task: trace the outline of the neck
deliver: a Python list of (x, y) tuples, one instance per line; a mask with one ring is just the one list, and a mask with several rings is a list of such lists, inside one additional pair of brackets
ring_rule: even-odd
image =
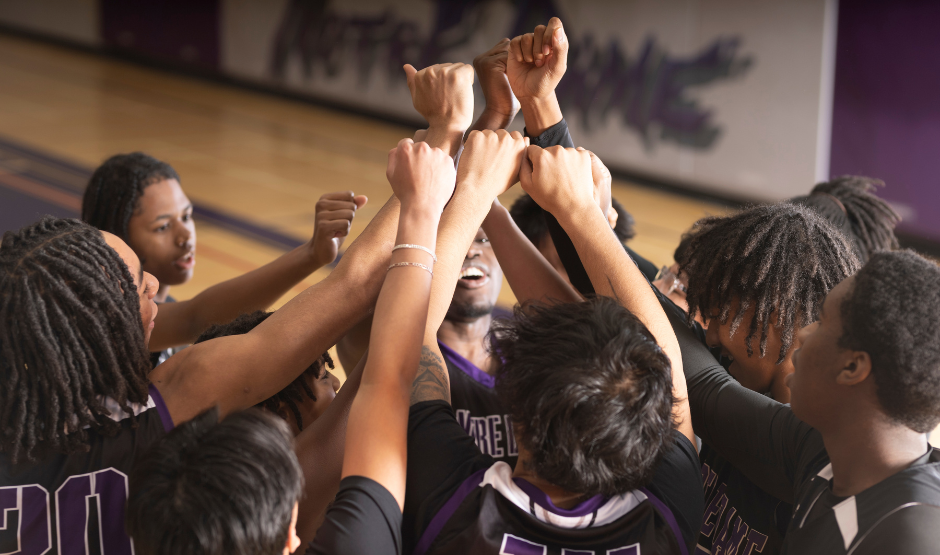
[(556, 507), (564, 509), (570, 509), (576, 506), (585, 499), (585, 495), (570, 492), (551, 483), (544, 480), (528, 469), (527, 461), (531, 458), (520, 444), (518, 461), (513, 472), (513, 478), (520, 478), (524, 479), (543, 492), (548, 496)]
[(485, 372), (492, 373), (491, 360), (484, 341), (489, 330), (492, 319), (491, 315), (486, 315), (473, 320), (459, 320), (448, 318), (443, 321), (438, 331), (437, 337), (441, 341)]
[(837, 496), (853, 496), (905, 469), (928, 451), (927, 435), (890, 421), (879, 411), (866, 407), (867, 411), (856, 412), (839, 423), (838, 429), (829, 429), (821, 434), (832, 465), (833, 474), (832, 491)]
[(155, 294), (154, 301), (160, 303), (166, 302), (169, 293), (170, 287), (169, 285), (163, 285), (161, 284), (156, 295)]

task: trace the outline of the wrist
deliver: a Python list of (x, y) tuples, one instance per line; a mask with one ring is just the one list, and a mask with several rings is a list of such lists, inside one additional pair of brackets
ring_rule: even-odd
[(439, 148), (448, 153), (451, 157), (455, 156), (462, 142), (464, 129), (451, 125), (432, 125), (428, 128), (426, 136), (424, 140), (429, 146)]
[[(597, 204), (590, 202), (585, 202), (581, 203), (573, 203), (565, 206), (561, 209), (551, 212), (563, 228), (568, 232), (570, 228), (586, 225), (596, 219), (602, 217), (601, 211)], [(609, 227), (607, 223), (606, 217), (603, 217), (604, 223)]]
[(490, 230), (506, 218), (510, 217), (507, 209), (496, 199), (492, 203), (489, 211), (481, 226), (488, 235), (490, 235)]
[(528, 135), (535, 137), (539, 136), (552, 126), (560, 122), (563, 118), (554, 90), (551, 93), (543, 97), (527, 97), (520, 99), (520, 103)]

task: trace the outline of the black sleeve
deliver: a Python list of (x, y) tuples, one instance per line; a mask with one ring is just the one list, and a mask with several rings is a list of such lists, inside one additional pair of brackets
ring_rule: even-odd
[[(911, 555), (929, 553), (936, 553), (940, 542), (940, 507), (929, 505), (911, 505), (889, 515), (861, 540), (854, 553), (858, 555), (878, 555), (889, 553), (896, 555)], [(864, 534), (865, 530), (858, 533)]]
[(437, 400), (418, 403), (412, 406), (409, 418), (408, 443), (408, 459), (405, 502), (402, 530), (402, 540), (405, 553), (411, 553), (424, 530), (440, 509), (466, 479), (479, 470), (491, 466), (494, 462), (492, 458), (481, 453), (474, 441), (455, 419), (453, 408), (446, 401)]
[(671, 322), (680, 345), (683, 367), (687, 382), (693, 425), (696, 435), (742, 472), (750, 480), (769, 493), (788, 503), (794, 503), (795, 487), (804, 479), (806, 474), (819, 469), (819, 461), (827, 457), (819, 432), (795, 417), (788, 406), (743, 387), (726, 372), (676, 313), (663, 307)]
[(341, 553), (365, 553), (381, 555), (400, 555), (402, 551), (401, 536), (402, 514), (395, 499), (387, 489), (373, 480), (359, 476), (343, 478), (336, 498), (327, 512), (324, 522), (306, 551), (308, 555), (331, 555)]
[(689, 552), (693, 552), (699, 535), (704, 511), (704, 498), (700, 462), (694, 447), (687, 437), (676, 431), (674, 443), (657, 466), (653, 479), (647, 489), (667, 505), (672, 511)]
[(625, 245), (624, 244), (624, 249), (635, 263), (646, 278), (651, 282), (655, 280), (659, 270), (652, 262), (646, 259)]

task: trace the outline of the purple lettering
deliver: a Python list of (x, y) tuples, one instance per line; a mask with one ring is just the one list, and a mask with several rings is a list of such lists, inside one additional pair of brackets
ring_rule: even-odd
[[(728, 498), (724, 495), (727, 485), (723, 483), (718, 487), (718, 490), (706, 509), (701, 530), (702, 535), (709, 538), (714, 531), (716, 526), (721, 521), (721, 516), (727, 506)], [(714, 522), (710, 522), (713, 516), (717, 517)]]
[(0, 531), (7, 530), (10, 524), (7, 519), (8, 512), (15, 511), (19, 513), (19, 523), (16, 532), (17, 550), (12, 553), (19, 555), (41, 555), (47, 552), (51, 547), (51, 532), (49, 502), (48, 492), (41, 485), (29, 485), (0, 488), (0, 512), (2, 516)]
[(456, 418), (458, 422), (468, 434), (471, 434), (470, 423), (470, 415), (469, 410), (464, 409), (456, 410)]
[(628, 546), (607, 551), (607, 555), (640, 555), (640, 544), (636, 543)]
[(487, 419), (484, 417), (471, 417), (472, 424), (474, 428), (475, 436), (475, 440), (482, 453), (487, 454), (492, 456), (493, 454), (490, 449), (489, 440), (488, 442)]
[(505, 426), (507, 441), (507, 456), (511, 457), (518, 456), (518, 451), (510, 415), (504, 415)]
[(547, 555), (547, 546), (531, 542), (517, 537), (510, 534), (504, 534), (504, 536), (500, 550), (499, 555)]
[(761, 552), (766, 545), (769, 537), (753, 529), (747, 534), (747, 541), (741, 555), (750, 555), (755, 552)]
[(707, 498), (708, 493), (710, 489), (714, 486), (717, 478), (717, 474), (711, 469), (707, 463), (703, 463), (702, 467), (702, 471), (703, 487)]
[[(748, 525), (742, 520), (740, 516), (734, 517), (736, 509), (732, 507), (728, 512), (728, 518), (725, 526), (721, 534), (715, 541), (713, 545), (713, 555), (735, 555), (737, 551), (744, 539), (749, 529)], [(734, 518), (734, 527), (730, 524)]]
[(490, 447), (491, 455), (495, 458), (501, 458), (504, 454), (503, 448), (499, 446), (499, 441), (502, 437), (502, 432), (496, 427), (501, 424), (501, 417), (498, 415), (491, 415), (486, 418), (488, 426)]
[[(88, 535), (94, 533), (98, 534), (103, 555), (133, 555), (133, 547), (130, 539), (124, 530), (124, 519), (127, 496), (127, 476), (112, 468), (93, 473), (70, 477), (56, 492), (58, 543), (59, 555), (88, 555)], [(96, 503), (99, 525), (97, 531), (87, 530), (90, 503)]]

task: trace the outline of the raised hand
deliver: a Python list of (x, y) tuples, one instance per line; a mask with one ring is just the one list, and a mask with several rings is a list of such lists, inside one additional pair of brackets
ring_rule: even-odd
[(510, 39), (504, 38), (490, 50), (476, 57), (473, 61), (473, 66), (480, 83), (485, 100), (484, 115), (479, 119), (483, 119), (487, 112), (507, 121), (511, 121), (519, 109), (519, 104), (512, 91), (506, 71), (509, 52)]
[(417, 207), (425, 208), (438, 217), (452, 195), (455, 187), (455, 172), (453, 159), (440, 149), (431, 147), (426, 143), (414, 143), (412, 139), (403, 139), (389, 153), (387, 171), (387, 177), (396, 196), (402, 204), (402, 209)]
[(315, 205), (315, 219), (314, 234), (309, 244), (314, 262), (319, 267), (332, 263), (337, 257), (338, 251), (348, 234), (357, 210), (365, 205), (369, 199), (363, 195), (356, 195), (350, 191), (323, 194)]
[(523, 189), (543, 208), (562, 220), (561, 214), (577, 212), (597, 205), (595, 194), (596, 189), (592, 172), (592, 159), (590, 151), (555, 146), (544, 149), (536, 146), (529, 146), (526, 152), (526, 158), (520, 170), (520, 183)]
[(473, 68), (469, 64), (455, 63), (433, 65), (419, 71), (409, 64), (404, 65), (404, 69), (415, 109), (428, 121), (430, 127), (463, 131), (471, 125), (473, 113), (473, 93), (472, 88), (474, 76)]
[(503, 193), (518, 181), (518, 177), (528, 139), (523, 137), (519, 131), (509, 132), (503, 129), (495, 131), (488, 130), (480, 131), (472, 131), (467, 138), (457, 171), (457, 181), (462, 184), (467, 183), (471, 186), (483, 188), (488, 201)]
[(561, 20), (554, 16), (547, 25), (538, 25), (534, 31), (514, 38), (510, 43), (510, 51), (506, 71), (512, 91), (524, 106), (525, 100), (545, 98), (551, 95), (566, 71), (567, 57), (569, 44)]
[(594, 184), (594, 198), (601, 210), (610, 220), (612, 210), (614, 215), (614, 223), (610, 226), (613, 228), (616, 222), (616, 211), (613, 211), (611, 197), (612, 199), (611, 186), (612, 178), (608, 169), (599, 158), (593, 152), (587, 151), (582, 147), (576, 147), (580, 151), (585, 151), (590, 154), (591, 160), (592, 177)]

